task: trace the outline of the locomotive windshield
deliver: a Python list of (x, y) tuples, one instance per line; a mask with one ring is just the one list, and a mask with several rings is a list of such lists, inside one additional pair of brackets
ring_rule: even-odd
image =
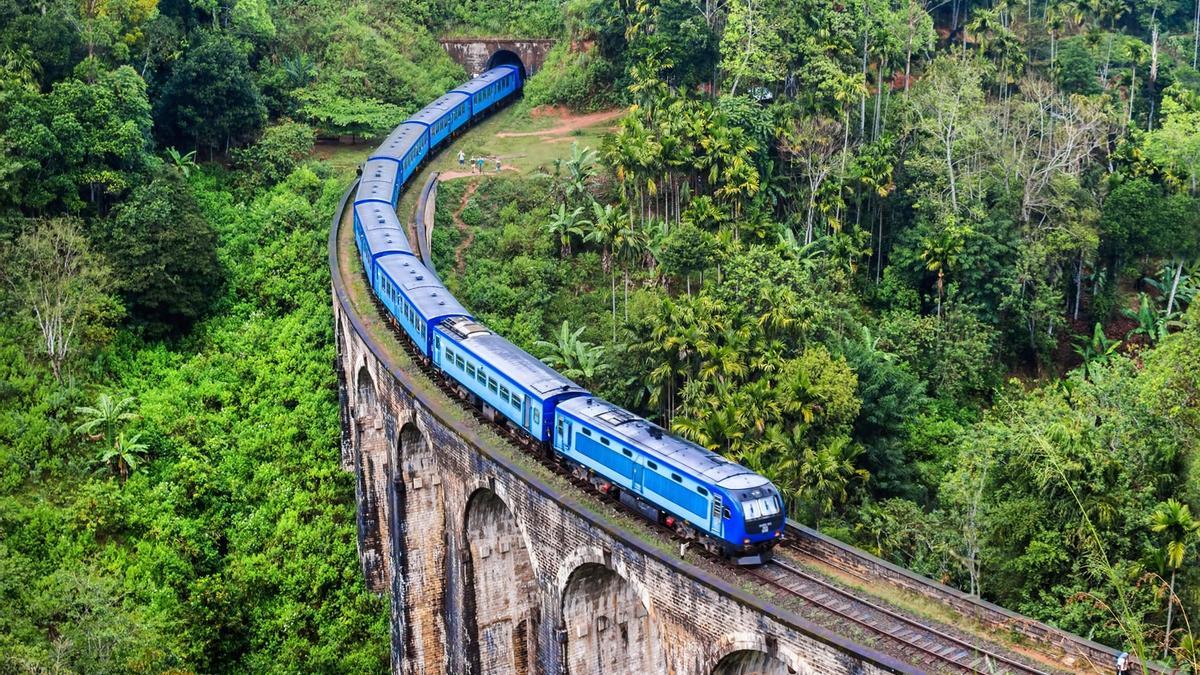
[(764, 497), (746, 499), (741, 502), (744, 510), (746, 520), (755, 520), (772, 516), (778, 514), (780, 510), (777, 500), (773, 495)]

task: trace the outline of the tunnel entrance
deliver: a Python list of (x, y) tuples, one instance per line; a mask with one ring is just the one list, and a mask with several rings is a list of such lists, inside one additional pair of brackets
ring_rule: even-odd
[(523, 83), (526, 80), (528, 75), (525, 65), (519, 55), (512, 51), (507, 49), (499, 49), (490, 56), (485, 67), (489, 70), (496, 67), (504, 65), (512, 65), (518, 68)]

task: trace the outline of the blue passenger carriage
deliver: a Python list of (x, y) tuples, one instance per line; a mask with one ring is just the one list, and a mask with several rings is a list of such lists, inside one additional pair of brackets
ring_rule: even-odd
[(356, 241), (369, 283), (373, 286), (376, 278), (377, 262), (386, 256), (401, 255), (412, 258), (413, 251), (391, 205), (378, 201), (365, 201), (354, 204), (354, 228)]
[(522, 87), (520, 72), (515, 66), (505, 65), (489, 70), (467, 82), (452, 91), (470, 96), (472, 118), (479, 117), (498, 102), (503, 100)]
[(368, 161), (380, 159), (390, 160), (398, 164), (397, 181), (400, 185), (405, 183), (428, 153), (430, 147), (426, 125), (406, 122), (396, 127), (370, 157)]
[(419, 350), (427, 358), (430, 354), (430, 344), (434, 326), (443, 319), (456, 316), (469, 316), (468, 312), (440, 282), (414, 256), (391, 256), (378, 261), (375, 289), (378, 296)]
[(700, 446), (666, 433), (662, 428), (618, 406), (594, 397), (582, 397), (562, 402), (556, 412), (553, 447), (556, 451), (622, 489), (622, 500), (647, 515), (680, 529), (680, 520), (711, 548), (737, 556), (742, 563), (762, 562), (761, 555), (782, 535), (784, 516), (778, 490), (763, 477)]
[(548, 441), (555, 408), (562, 400), (585, 395), (586, 391), (536, 358), (466, 316), (441, 322), (434, 331), (433, 360), (438, 367), (484, 403), (541, 442)]
[(451, 92), (444, 95), (409, 118), (408, 122), (425, 125), (428, 129), (429, 143), (431, 147), (436, 146), (472, 119), (469, 94), (458, 92)]
[(366, 200), (374, 199), (387, 202), (394, 205), (398, 202), (401, 183), (398, 179), (399, 163), (388, 159), (374, 159), (367, 162), (363, 165), (360, 179), (360, 183), (355, 200), (356, 204)]

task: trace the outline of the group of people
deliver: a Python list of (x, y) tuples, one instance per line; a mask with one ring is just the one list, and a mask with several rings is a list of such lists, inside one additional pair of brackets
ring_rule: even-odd
[[(485, 170), (485, 166), (489, 159), (481, 156), (471, 158), (472, 173), (476, 173), (483, 174)], [(466, 163), (466, 155), (461, 149), (457, 156), (460, 167), (464, 167)], [(498, 156), (494, 158), (495, 170), (498, 174), (501, 170), (502, 166), (500, 158)]]

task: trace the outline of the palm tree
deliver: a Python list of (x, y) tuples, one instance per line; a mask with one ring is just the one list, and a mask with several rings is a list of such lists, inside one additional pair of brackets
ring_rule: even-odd
[(612, 326), (612, 339), (615, 343), (616, 309), (615, 295), (616, 283), (616, 275), (612, 252), (619, 233), (625, 229), (626, 217), (611, 205), (602, 205), (597, 202), (592, 202), (593, 218), (589, 223), (590, 229), (584, 238), (585, 241), (601, 244), (602, 250), (602, 269), (611, 275), (610, 299)]
[(1150, 527), (1153, 532), (1168, 535), (1165, 550), (1167, 565), (1171, 570), (1167, 611), (1167, 617), (1163, 656), (1165, 660), (1169, 653), (1171, 638), (1172, 612), (1175, 600), (1175, 584), (1177, 571), (1182, 566), (1189, 546), (1200, 534), (1200, 522), (1191, 515), (1189, 506), (1174, 499), (1169, 499), (1159, 505), (1151, 515)]
[(588, 381), (608, 369), (608, 364), (603, 362), (604, 346), (594, 345), (578, 338), (585, 331), (583, 327), (572, 331), (568, 321), (564, 320), (553, 342), (540, 340), (534, 344), (546, 354), (543, 359), (546, 363), (561, 370), (563, 374), (569, 378)]
[(316, 66), (312, 59), (306, 54), (302, 52), (284, 59), (282, 65), (290, 89), (298, 89), (307, 85), (316, 77)]
[(114, 441), (113, 445), (100, 454), (100, 462), (107, 464), (113, 464), (118, 474), (121, 485), (127, 480), (132, 471), (138, 464), (149, 447), (145, 444), (140, 442), (140, 433), (127, 438), (124, 432), (121, 432)]
[(560, 204), (557, 212), (551, 214), (551, 219), (547, 224), (547, 228), (560, 242), (560, 257), (565, 259), (571, 257), (571, 236), (580, 237), (584, 235), (583, 225), (590, 224), (579, 219), (583, 212), (583, 207), (578, 207), (568, 212), (565, 204)]
[(1137, 321), (1137, 326), (1130, 330), (1126, 336), (1127, 341), (1130, 337), (1137, 335), (1144, 335), (1152, 343), (1156, 343), (1164, 337), (1171, 322), (1169, 317), (1165, 316), (1157, 310), (1153, 299), (1145, 292), (1139, 294), (1138, 306), (1136, 310), (1127, 307), (1121, 311), (1124, 315)]
[(110, 443), (114, 437), (114, 430), (120, 423), (137, 419), (137, 414), (131, 411), (134, 403), (134, 397), (127, 397), (120, 399), (115, 399), (108, 394), (100, 394), (94, 406), (75, 407), (75, 412), (89, 418), (75, 428), (75, 434), (87, 435), (90, 441), (103, 440)]
[(941, 319), (943, 312), (944, 279), (946, 271), (955, 265), (958, 257), (964, 249), (966, 235), (970, 232), (969, 228), (957, 226), (952, 218), (950, 223), (934, 236), (926, 238), (922, 245), (921, 259), (925, 262), (928, 271), (937, 273), (937, 289), (938, 293), (937, 314)]
[(191, 171), (198, 166), (195, 160), (196, 153), (195, 149), (182, 155), (175, 147), (169, 147), (166, 151), (167, 156), (170, 161), (172, 166), (186, 178), (190, 176)]
[(1093, 334), (1090, 339), (1081, 337), (1077, 340), (1074, 350), (1083, 359), (1084, 377), (1090, 379), (1092, 375), (1092, 369), (1099, 365), (1109, 362), (1121, 344), (1121, 340), (1113, 340), (1106, 337), (1101, 322), (1095, 322)]
[(581, 148), (577, 142), (572, 144), (571, 157), (564, 162), (567, 172), (565, 194), (568, 199), (574, 201), (582, 201), (583, 197), (587, 195), (587, 184), (596, 172), (596, 164), (598, 153), (589, 147), (585, 146)]

